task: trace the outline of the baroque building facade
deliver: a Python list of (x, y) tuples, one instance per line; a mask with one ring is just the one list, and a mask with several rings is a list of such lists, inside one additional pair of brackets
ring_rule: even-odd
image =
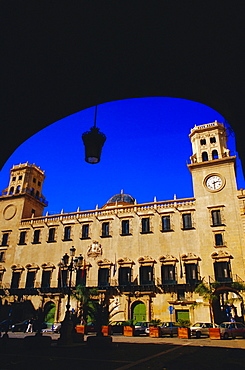
[[(64, 318), (70, 276), (68, 265), (61, 259), (73, 245), (76, 249), (76, 267), (71, 280), (72, 290), (80, 283), (87, 287), (97, 287), (99, 296), (106, 298), (116, 313), (113, 320), (146, 320), (159, 319), (163, 321), (188, 319), (193, 323), (197, 321), (210, 321), (210, 312), (208, 304), (195, 291), (196, 286), (202, 281), (208, 284), (216, 283), (215, 292), (218, 299), (214, 301), (214, 317), (217, 324), (227, 319), (227, 303), (232, 302), (233, 314), (237, 320), (244, 321), (243, 296), (239, 286), (245, 279), (245, 191), (237, 189), (235, 168), (236, 156), (231, 156), (227, 144), (226, 130), (222, 123), (215, 122), (199, 126), (195, 126), (189, 135), (192, 145), (191, 163), (187, 166), (192, 174), (194, 197), (183, 199), (137, 204), (133, 197), (122, 193), (114, 196), (100, 209), (53, 215), (45, 214), (46, 201), (42, 194), (42, 188), (45, 177), (44, 172), (36, 165), (27, 163), (16, 165), (11, 169), (9, 185), (2, 193), (0, 200), (0, 275), (2, 302), (2, 308), (12, 303), (30, 302), (35, 309), (49, 306), (54, 315), (54, 321), (59, 322)], [(77, 311), (77, 301), (71, 300), (71, 308)]]

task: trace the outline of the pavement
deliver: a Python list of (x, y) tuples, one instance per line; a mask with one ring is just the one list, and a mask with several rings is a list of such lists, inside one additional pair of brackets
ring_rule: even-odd
[(191, 339), (181, 339), (176, 337), (152, 338), (147, 336), (133, 337), (126, 337), (122, 335), (112, 335), (112, 343), (93, 345), (91, 338), (93, 335), (84, 336), (84, 342), (70, 345), (62, 346), (56, 345), (60, 334), (48, 333), (44, 333), (43, 336), (51, 337), (51, 346), (43, 347), (38, 345), (34, 348), (29, 348), (25, 345), (26, 341), (25, 337), (34, 337), (36, 334), (26, 333), (9, 333), (9, 340), (5, 343), (2, 342), (0, 348), (0, 370), (19, 369), (50, 370), (57, 369), (61, 370), (70, 368), (87, 369), (113, 370), (136, 369), (144, 370), (148, 369), (161, 370), (183, 370), (230, 369), (240, 370), (245, 368), (245, 339), (213, 340), (209, 338)]

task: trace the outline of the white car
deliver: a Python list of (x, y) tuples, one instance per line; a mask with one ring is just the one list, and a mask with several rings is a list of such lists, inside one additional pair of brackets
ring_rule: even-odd
[(211, 323), (196, 322), (193, 326), (190, 327), (191, 335), (192, 336), (196, 336), (196, 338), (200, 338), (202, 335), (209, 336), (209, 328), (216, 327)]

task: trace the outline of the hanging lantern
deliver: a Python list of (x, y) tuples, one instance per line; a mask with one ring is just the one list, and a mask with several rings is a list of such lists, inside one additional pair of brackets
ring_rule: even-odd
[(95, 164), (99, 162), (103, 145), (106, 140), (106, 136), (98, 130), (100, 129), (96, 127), (96, 125), (97, 105), (95, 108), (95, 112), (94, 125), (95, 126), (91, 127), (90, 131), (85, 132), (82, 134), (82, 138), (85, 148), (85, 161), (92, 164)]

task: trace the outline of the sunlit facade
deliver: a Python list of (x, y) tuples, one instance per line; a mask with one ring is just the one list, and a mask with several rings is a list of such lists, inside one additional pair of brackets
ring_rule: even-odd
[[(195, 291), (196, 286), (202, 281), (208, 284), (216, 283), (216, 294), (218, 298), (214, 304), (215, 321), (219, 323), (227, 318), (227, 305), (231, 307), (232, 315), (243, 322), (243, 296), (238, 284), (245, 282), (245, 240), (244, 236), (245, 214), (245, 190), (237, 190), (235, 169), (236, 157), (231, 155), (226, 145), (226, 132), (224, 126), (217, 122), (193, 127), (189, 136), (192, 144), (192, 154), (187, 168), (192, 174), (194, 198), (177, 199), (138, 204), (132, 196), (122, 192), (110, 198), (102, 208), (88, 211), (77, 210), (73, 213), (62, 213), (55, 215), (45, 214), (46, 201), (42, 193), (42, 186), (45, 178), (44, 171), (35, 165), (27, 163), (14, 166), (11, 170), (9, 185), (2, 193), (0, 200), (0, 271), (2, 302), (2, 311), (6, 312), (9, 303), (17, 302), (22, 303), (28, 301), (35, 309), (49, 305), (53, 313), (53, 321), (60, 322), (64, 317), (70, 274), (68, 267), (61, 260), (73, 245), (76, 249), (76, 267), (72, 274), (71, 285), (73, 290), (78, 284), (98, 288), (98, 298), (102, 296), (115, 307), (113, 320), (146, 320), (159, 319), (163, 321), (188, 319), (193, 323), (197, 321), (210, 321), (210, 312), (208, 304)], [(71, 309), (77, 311), (77, 301), (71, 300)], [(22, 319), (29, 315), (28, 309), (22, 312)], [(144, 176), (152, 176), (147, 171)], [(181, 177), (178, 184), (181, 188)]]

